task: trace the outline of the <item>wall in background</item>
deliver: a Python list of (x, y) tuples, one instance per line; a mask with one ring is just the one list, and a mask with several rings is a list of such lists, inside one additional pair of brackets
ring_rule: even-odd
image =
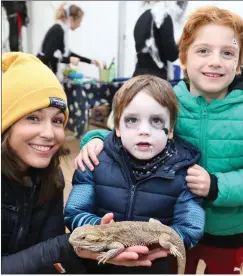
[[(125, 64), (124, 69), (123, 76), (131, 76), (134, 70), (136, 62), (136, 56), (134, 40), (133, 35), (133, 31), (136, 21), (140, 15), (144, 10), (142, 3), (144, 1), (126, 1), (126, 12), (127, 10), (126, 19), (126, 25), (123, 31), (125, 40), (124, 40), (123, 44), (125, 48), (125, 55), (123, 59)], [(243, 5), (243, 1), (189, 1), (187, 8), (184, 14), (179, 23), (174, 25), (175, 37), (177, 41), (182, 33), (184, 23), (189, 14), (199, 7), (209, 5), (216, 6), (220, 8), (228, 9), (238, 14), (242, 17), (243, 15), (242, 10)], [(179, 64), (179, 59), (173, 63)]]
[[(78, 5), (84, 10), (85, 14), (81, 27), (74, 31), (70, 31), (70, 42), (71, 50), (81, 55), (109, 63), (114, 56), (120, 63), (120, 76), (131, 76), (134, 70), (136, 62), (136, 55), (133, 35), (133, 31), (136, 21), (145, 8), (142, 4), (143, 1), (67, 1), (70, 3), (74, 3)], [(28, 6), (30, 18), (30, 23), (27, 29), (23, 27), (23, 47), (25, 51), (36, 54), (38, 51), (45, 34), (55, 21), (55, 10), (63, 1), (28, 1)], [(243, 1), (189, 1), (186, 11), (180, 23), (175, 23), (175, 36), (178, 41), (181, 34), (185, 20), (190, 13), (200, 6), (213, 5), (223, 8), (229, 9), (242, 16)], [(81, 63), (79, 70), (88, 76), (98, 77), (98, 69), (93, 65)], [(8, 31), (2, 31), (2, 40), (4, 40)], [(2, 24), (2, 28), (7, 28), (7, 24)], [(118, 10), (122, 8), (124, 12)], [(178, 60), (174, 63), (179, 64)]]
[[(80, 28), (74, 31), (70, 31), (70, 47), (72, 51), (86, 57), (110, 63), (113, 57), (118, 58), (118, 26), (119, 22), (118, 17), (118, 1), (67, 1), (70, 3), (76, 4), (82, 8), (85, 14)], [(32, 38), (31, 52), (36, 54), (38, 51), (45, 34), (50, 26), (55, 23), (55, 8), (59, 6), (64, 1), (31, 1), (31, 23), (30, 30)], [(98, 77), (98, 69), (93, 65), (82, 63), (81, 62), (80, 69), (85, 75), (89, 76)]]

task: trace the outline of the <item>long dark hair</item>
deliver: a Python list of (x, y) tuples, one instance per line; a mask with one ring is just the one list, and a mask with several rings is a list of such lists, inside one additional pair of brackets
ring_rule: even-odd
[[(67, 155), (67, 149), (62, 145), (52, 158), (49, 165), (43, 169), (34, 169), (36, 179), (40, 182), (40, 195), (38, 200), (38, 204), (42, 205), (46, 203), (57, 196), (61, 194), (65, 186), (60, 166), (60, 157)], [(28, 176), (28, 172), (22, 170), (20, 166), (18, 161), (19, 159), (16, 154), (10, 146), (8, 140), (10, 135), (11, 127), (3, 133), (2, 138), (1, 151), (2, 149), (2, 174), (8, 179), (12, 181), (18, 182), (20, 185), (24, 183), (24, 177)]]

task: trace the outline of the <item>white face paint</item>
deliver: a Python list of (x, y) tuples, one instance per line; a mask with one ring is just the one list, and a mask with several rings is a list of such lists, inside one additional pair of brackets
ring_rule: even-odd
[(235, 38), (232, 40), (232, 44), (237, 48), (239, 48), (238, 44), (236, 39)]
[[(234, 47), (238, 50), (239, 50), (239, 47), (236, 39), (234, 38), (233, 37), (232, 43)], [(233, 67), (233, 71), (236, 71), (237, 67), (237, 60), (236, 59), (232, 62), (234, 62), (233, 65), (234, 63)]]
[(145, 92), (142, 91), (138, 93), (124, 110), (120, 119), (119, 127), (116, 131), (117, 136), (121, 138), (122, 143), (125, 149), (133, 156), (138, 159), (143, 160), (147, 160), (152, 158), (161, 152), (165, 148), (168, 138), (173, 138), (173, 132), (168, 133), (170, 128), (170, 114), (168, 108), (161, 106), (158, 102)]

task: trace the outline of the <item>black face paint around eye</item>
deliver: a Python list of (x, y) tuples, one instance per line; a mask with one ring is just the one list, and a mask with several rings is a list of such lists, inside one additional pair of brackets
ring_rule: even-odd
[(163, 128), (164, 131), (167, 136), (169, 132), (167, 128)]
[(135, 117), (126, 117), (125, 116), (124, 121), (126, 128), (131, 129), (137, 128), (136, 127), (138, 123), (138, 119)]

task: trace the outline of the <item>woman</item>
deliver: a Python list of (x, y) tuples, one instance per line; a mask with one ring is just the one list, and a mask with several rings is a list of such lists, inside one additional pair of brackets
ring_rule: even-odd
[[(63, 214), (63, 199), (64, 179), (59, 164), (59, 159), (63, 152), (64, 128), (68, 118), (68, 113), (66, 95), (57, 79), (50, 69), (34, 56), (18, 52), (13, 52), (2, 55), (2, 146), (2, 197), (1, 201), (2, 207), (1, 215), (2, 225), (1, 233), (2, 248), (1, 273), (6, 274), (50, 274), (56, 272), (85, 273), (84, 260), (78, 257), (96, 259), (97, 253), (75, 249), (68, 243), (69, 234), (65, 234)], [(132, 247), (111, 261), (115, 264), (130, 266), (142, 265), (151, 266), (150, 259), (138, 260), (139, 255), (149, 252), (147, 247)], [(107, 218), (104, 217), (102, 223), (108, 223)]]
[(56, 14), (56, 18), (57, 22), (49, 29), (45, 36), (41, 46), (41, 49), (37, 56), (45, 64), (56, 74), (58, 70), (58, 62), (62, 63), (71, 64), (77, 65), (80, 61), (85, 63), (94, 64), (98, 67), (100, 66), (98, 61), (83, 57), (70, 51), (69, 46), (69, 41), (68, 34), (70, 29), (75, 30), (80, 27), (84, 14), (81, 8), (75, 5), (70, 5), (63, 3), (57, 10)]
[[(138, 19), (135, 25), (134, 32), (134, 37), (137, 56), (137, 64), (133, 76), (144, 74), (150, 74), (155, 75), (163, 79), (168, 79), (167, 76), (168, 70), (167, 61), (174, 62), (178, 57), (178, 48), (175, 42), (174, 35), (173, 18), (177, 18), (185, 8), (174, 1), (144, 1), (147, 3), (154, 2), (149, 10), (148, 8)], [(176, 1), (179, 2), (188, 2), (186, 1)]]

